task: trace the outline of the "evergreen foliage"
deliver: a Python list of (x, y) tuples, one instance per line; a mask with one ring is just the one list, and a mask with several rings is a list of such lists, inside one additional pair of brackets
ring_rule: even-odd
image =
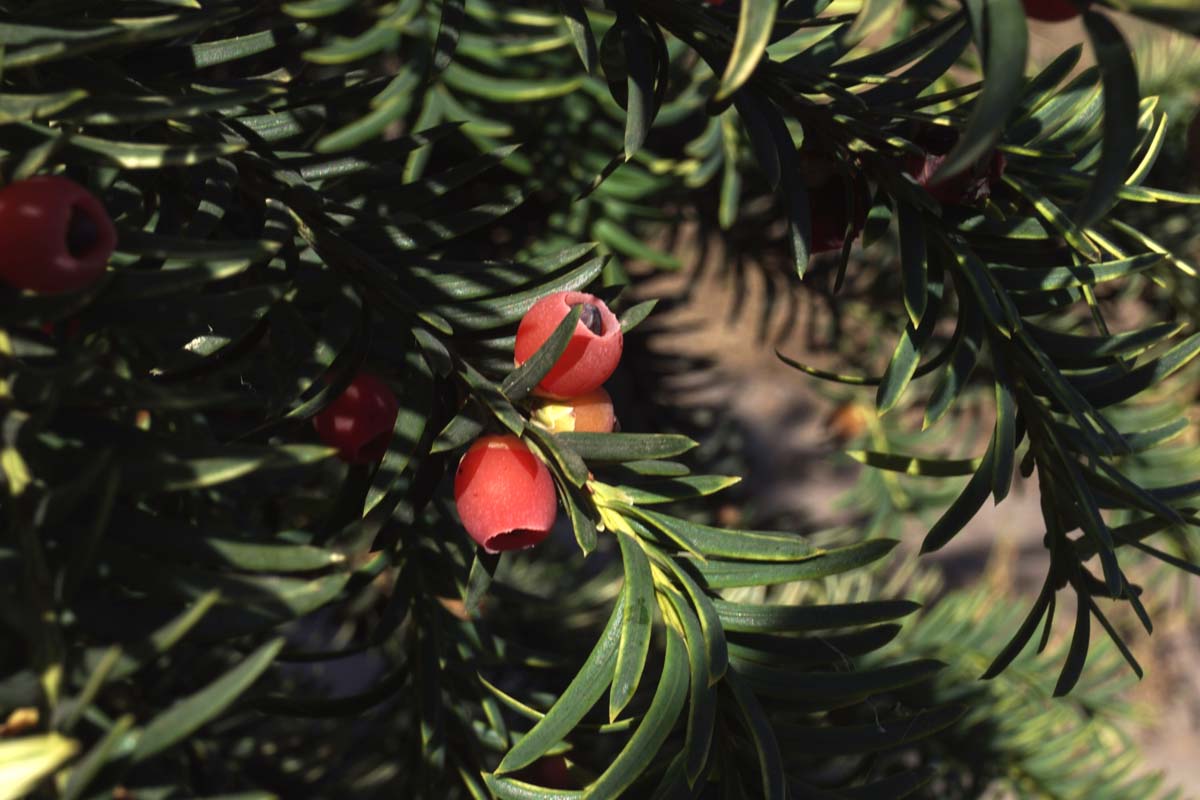
[[(766, 797), (892, 798), (941, 791), (962, 730), (982, 738), (999, 764), (1023, 763), (1022, 791), (1070, 797), (1090, 761), (1044, 763), (1019, 740), (1041, 724), (1078, 744), (1096, 733), (1087, 717), (1116, 653), (1142, 671), (1098, 600), (1128, 603), (1150, 632), (1147, 595), (1128, 570), (1132, 550), (1196, 573), (1189, 544), (1200, 480), (1172, 384), (1200, 352), (1200, 334), (1165, 310), (1139, 330), (1111, 332), (1105, 318), (1108, 286), (1193, 281), (1196, 269), (1123, 215), (1125, 207), (1198, 204), (1200, 197), (1145, 185), (1166, 138), (1167, 117), (1142, 93), (1126, 41), (1102, 2), (1082, 13), (1099, 65), (1076, 72), (1079, 46), (1026, 77), (1027, 24), (1020, 0), (966, 0), (959, 4), (832, 0), (546, 0), (293, 0), (18, 0), (0, 3), (0, 147), (5, 184), (50, 172), (70, 177), (99, 196), (117, 226), (118, 246), (103, 280), (77, 292), (0, 294), (3, 526), (0, 530), (0, 710), (22, 710), (0, 737), (0, 798)], [(714, 197), (721, 227), (785, 224), (792, 282), (806, 275), (817, 221), (834, 216), (846, 242), (835, 258), (835, 287), (845, 279), (860, 217), (866, 243), (896, 239), (896, 259), (862, 265), (900, 289), (877, 318), (895, 323), (895, 349), (881, 375), (844, 375), (780, 356), (807, 375), (874, 390), (879, 415), (916, 410), (918, 433), (883, 436), (854, 456), (880, 472), (937, 480), (913, 505), (935, 512), (922, 549), (944, 547), (989, 500), (1003, 501), (1017, 472), (1036, 477), (1046, 525), (1046, 580), (1032, 607), (979, 615), (986, 595), (954, 596), (910, 626), (917, 602), (868, 578), (898, 543), (883, 522), (914, 507), (893, 504), (851, 531), (725, 530), (695, 512), (738, 478), (704, 473), (693, 438), (666, 432), (549, 433), (530, 422), (531, 392), (564, 350), (577, 317), (569, 317), (530, 360), (512, 366), (517, 320), (546, 293), (588, 289), (611, 303), (628, 333), (654, 311), (621, 299), (629, 261), (680, 266), (645, 241), (694, 196)], [(458, 524), (450, 490), (459, 453), (482, 432), (518, 434), (551, 469), (570, 536), (501, 558), (476, 548)], [(400, 406), (387, 452), (378, 464), (342, 464), (310, 423), (365, 367), (391, 387)], [(1056, 696), (1078, 691), (1074, 706), (1014, 694), (1036, 633), (1044, 649), (1061, 594), (1075, 613), (1071, 636), (1053, 648)], [(941, 428), (975, 413), (985, 397), (984, 452), (929, 455)], [(939, 203), (911, 172), (945, 138), (931, 171), (969, 186)], [(1166, 1), (1145, 14), (1194, 33), (1200, 14)], [(843, 185), (836, 206), (810, 185), (814, 157)], [(564, 754), (572, 787), (551, 787), (545, 767)], [(1123, 784), (1111, 797), (1152, 796)]]

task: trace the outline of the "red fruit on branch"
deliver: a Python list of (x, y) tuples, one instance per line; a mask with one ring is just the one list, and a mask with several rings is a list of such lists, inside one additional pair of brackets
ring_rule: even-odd
[(379, 461), (386, 452), (398, 413), (399, 405), (392, 391), (377, 377), (367, 372), (360, 372), (339, 396), (313, 417), (313, 424), (322, 443), (337, 448), (339, 457), (347, 463), (358, 464)]
[(611, 397), (605, 389), (599, 388), (582, 395), (565, 399), (548, 401), (540, 405), (533, 414), (533, 420), (552, 432), (598, 432), (605, 433), (613, 431), (616, 423)]
[(461, 459), (455, 476), (454, 491), (456, 506), (462, 524), (472, 539), (490, 553), (529, 548), (543, 541), (549, 534), (557, 515), (557, 499), (553, 479), (544, 464), (514, 435), (493, 435), (482, 437), (475, 441)]
[(528, 360), (549, 337), (574, 306), (583, 305), (583, 313), (563, 353), (538, 386), (543, 394), (560, 398), (581, 395), (598, 388), (610, 377), (619, 362), (623, 347), (623, 339), (618, 320), (603, 301), (593, 295), (581, 292), (567, 291), (553, 294), (538, 300), (526, 313), (518, 326), (514, 351), (515, 364), (519, 365)]
[(117, 242), (116, 231), (103, 205), (86, 189), (68, 178), (57, 176), (38, 176), (11, 184), (0, 191), (0, 279), (14, 287), (44, 293), (59, 293), (81, 289), (95, 282), (103, 273)]
[(958, 141), (959, 131), (944, 126), (926, 125), (918, 130), (911, 140), (924, 151), (923, 155), (909, 154), (906, 159), (905, 171), (936, 200), (945, 205), (974, 205), (987, 200), (991, 195), (993, 188), (1002, 178), (1007, 160), (998, 149), (983, 157), (970, 167), (951, 177), (933, 183), (932, 179)]
[[(857, 178), (848, 181), (838, 168), (832, 156), (801, 149), (799, 153), (801, 173), (809, 194), (811, 239), (809, 251), (813, 254), (841, 250), (847, 238), (856, 238), (865, 225), (870, 204), (870, 196), (865, 182)], [(851, 196), (853, 200), (853, 225), (848, 206)]]
[(1080, 15), (1083, 9), (1083, 2), (1074, 0), (1022, 0), (1026, 16), (1031, 19), (1050, 22), (1056, 22), (1074, 18)]

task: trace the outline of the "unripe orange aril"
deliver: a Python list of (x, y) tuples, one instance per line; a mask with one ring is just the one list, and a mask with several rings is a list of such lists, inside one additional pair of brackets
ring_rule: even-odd
[(563, 353), (537, 387), (543, 395), (561, 398), (578, 396), (599, 388), (611, 375), (619, 362), (623, 347), (623, 340), (619, 321), (603, 301), (593, 295), (581, 292), (567, 291), (549, 295), (536, 302), (525, 314), (519, 324), (514, 349), (514, 360), (517, 365), (524, 363), (543, 345), (574, 306), (584, 305), (584, 311)]
[(1050, 22), (1062, 21), (1081, 16), (1083, 3), (1075, 0), (1023, 0), (1024, 9), (1027, 17), (1031, 19)]
[(856, 402), (846, 402), (835, 408), (829, 415), (826, 421), (827, 429), (831, 436), (838, 441), (845, 442), (858, 438), (866, 431), (870, 421), (870, 412), (868, 408)]
[(534, 412), (532, 416), (533, 421), (554, 433), (569, 432), (596, 432), (605, 433), (613, 431), (616, 423), (611, 397), (605, 389), (599, 388), (585, 394), (570, 398), (544, 401)]
[(549, 534), (557, 515), (557, 500), (554, 482), (547, 468), (515, 435), (492, 435), (482, 437), (474, 442), (461, 459), (455, 476), (454, 491), (456, 506), (462, 524), (472, 539), (490, 553), (529, 548), (543, 541)]
[(45, 293), (57, 293), (83, 289), (101, 277), (117, 242), (116, 231), (105, 209), (98, 199), (82, 186), (67, 178), (59, 176), (38, 176), (10, 184), (0, 191), (0, 279), (14, 287)]
[(359, 464), (379, 461), (386, 452), (400, 407), (392, 391), (378, 377), (366, 372), (360, 372), (339, 396), (312, 418), (319, 438), (326, 444), (337, 448), (339, 457), (348, 463)]

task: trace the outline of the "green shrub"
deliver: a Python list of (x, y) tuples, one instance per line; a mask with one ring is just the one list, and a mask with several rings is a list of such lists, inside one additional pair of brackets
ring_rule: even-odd
[[(1098, 3), (1083, 16), (1100, 65), (1076, 72), (1079, 46), (1026, 77), (1026, 22), (1019, 0), (965, 0), (964, 8), (882, 1), (495, 1), (23, 0), (0, 7), (0, 148), (7, 185), (41, 174), (63, 174), (94, 192), (115, 222), (119, 243), (101, 280), (76, 292), (0, 294), (3, 411), (0, 647), (0, 797), (108, 798), (257, 797), (898, 797), (948, 786), (956, 736), (991, 736), (990, 756), (1053, 783), (1030, 792), (1075, 797), (1079, 772), (1047, 768), (1014, 743), (1004, 681), (978, 688), (974, 675), (1003, 676), (1037, 633), (1044, 648), (1059, 595), (1073, 598), (1074, 632), (1054, 653), (1057, 696), (1076, 688), (1096, 637), (1141, 672), (1099, 600), (1127, 603), (1151, 630), (1144, 595), (1125, 569), (1132, 549), (1195, 572), (1179, 546), (1194, 524), (1196, 447), (1164, 446), (1186, 431), (1171, 381), (1200, 351), (1200, 338), (1163, 301), (1141, 330), (1111, 331), (1105, 319), (1116, 286), (1192, 281), (1196, 271), (1113, 208), (1197, 203), (1200, 198), (1143, 184), (1164, 142), (1166, 116), (1141, 93), (1124, 37)], [(812, 252), (834, 241), (832, 280), (840, 287), (856, 241), (897, 243), (894, 258), (853, 264), (879, 273), (877, 320), (894, 322), (896, 344), (882, 375), (843, 375), (788, 361), (807, 374), (874, 390), (879, 415), (915, 409), (915, 425), (856, 457), (885, 474), (961, 480), (891, 508), (868, 485), (861, 528), (824, 532), (728, 530), (703, 522), (704, 502), (737, 479), (702, 473), (692, 438), (660, 431), (552, 434), (530, 423), (531, 391), (564, 349), (573, 319), (519, 368), (511, 357), (517, 320), (542, 295), (584, 287), (611, 303), (628, 333), (653, 311), (622, 299), (633, 261), (674, 270), (678, 259), (647, 244), (689, 202), (708, 208), (721, 228), (744, 232), (785, 225), (792, 282), (803, 278)], [(900, 633), (917, 604), (867, 578), (897, 542), (881, 536), (891, 515), (931, 513), (923, 550), (942, 548), (989, 499), (1004, 500), (1017, 473), (1038, 477), (1049, 557), (1044, 586), (1030, 609), (1006, 607), (969, 641), (943, 642), (935, 619)], [(497, 556), (476, 548), (457, 523), (451, 487), (459, 453), (482, 432), (520, 434), (550, 468), (560, 499), (560, 533), (533, 551)], [(317, 437), (311, 422), (366, 368), (396, 394), (398, 413), (382, 460), (346, 465)], [(981, 456), (928, 456), (938, 423), (972, 411), (986, 397), (988, 442)], [(1040, 699), (1017, 718), (1084, 734), (1087, 714)], [(569, 761), (571, 787), (546, 788), (558, 755)], [(1197, 13), (1160, 10), (1157, 17), (1194, 32)], [(987, 779), (1003, 770), (960, 759)]]

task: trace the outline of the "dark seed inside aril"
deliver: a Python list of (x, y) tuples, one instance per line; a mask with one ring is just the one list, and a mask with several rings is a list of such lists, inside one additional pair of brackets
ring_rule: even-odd
[(583, 309), (581, 315), (580, 320), (587, 329), (598, 336), (603, 335), (603, 322), (598, 308), (592, 304), (588, 303), (579, 304)]
[(87, 254), (96, 244), (99, 234), (99, 230), (94, 219), (87, 213), (76, 206), (71, 211), (66, 237), (66, 242), (68, 250), (73, 257), (80, 258)]

